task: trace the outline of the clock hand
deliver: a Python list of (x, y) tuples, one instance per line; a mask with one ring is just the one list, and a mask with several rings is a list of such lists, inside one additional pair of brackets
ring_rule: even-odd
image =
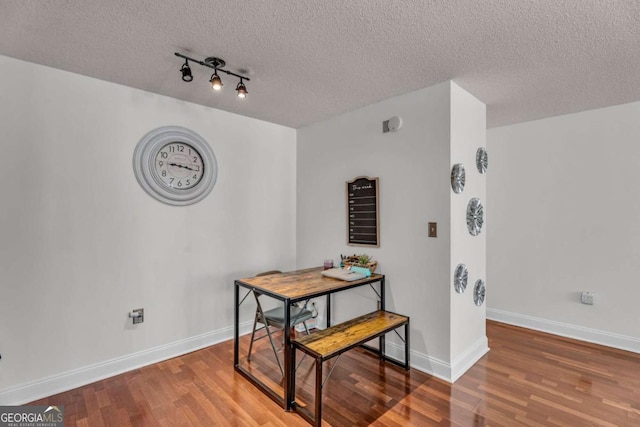
[(169, 166), (173, 166), (181, 168), (184, 168), (189, 170), (194, 171), (194, 169), (184, 165), (175, 163), (169, 163)]

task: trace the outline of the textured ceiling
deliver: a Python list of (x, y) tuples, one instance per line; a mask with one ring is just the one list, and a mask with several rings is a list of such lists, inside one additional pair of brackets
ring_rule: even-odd
[[(490, 127), (640, 100), (640, 1), (628, 0), (362, 0), (358, 1), (324, 0), (190, 0), (174, 1), (138, 0), (0, 0), (0, 54), (296, 128), (304, 126), (377, 101), (451, 79), (487, 104), (487, 120)], [(188, 84), (181, 82), (179, 70), (183, 62), (173, 54), (177, 51), (202, 59), (211, 55), (225, 59), (231, 72), (241, 70), (249, 75), (248, 98), (240, 102), (233, 94), (237, 79), (222, 75), (226, 90), (216, 95), (208, 89), (209, 69), (193, 65), (194, 81)]]

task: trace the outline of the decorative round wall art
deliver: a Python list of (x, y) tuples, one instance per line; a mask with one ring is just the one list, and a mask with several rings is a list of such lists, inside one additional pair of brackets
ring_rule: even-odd
[(476, 306), (481, 306), (483, 303), (485, 299), (486, 289), (485, 283), (482, 279), (478, 279), (475, 283), (473, 296), (474, 298), (474, 302)]
[(486, 173), (488, 166), (488, 154), (485, 147), (479, 147), (476, 153), (476, 164), (478, 171), (482, 174)]
[(466, 216), (467, 227), (470, 234), (476, 236), (480, 234), (484, 221), (484, 211), (483, 207), (478, 198), (472, 198), (469, 202), (467, 207)]
[(458, 264), (454, 272), (454, 277), (453, 281), (454, 287), (456, 292), (460, 294), (464, 292), (467, 286), (468, 277), (468, 273), (467, 266), (464, 263)]
[(451, 186), (454, 193), (460, 193), (464, 190), (466, 179), (465, 169), (462, 164), (458, 163), (452, 167), (451, 176)]
[(150, 195), (158, 200), (167, 204), (180, 206), (192, 204), (201, 200), (210, 193), (216, 183), (218, 167), (213, 151), (207, 142), (199, 135), (188, 129), (176, 126), (167, 126), (155, 129), (146, 134), (138, 143), (134, 151), (133, 162), (134, 173), (141, 187)]

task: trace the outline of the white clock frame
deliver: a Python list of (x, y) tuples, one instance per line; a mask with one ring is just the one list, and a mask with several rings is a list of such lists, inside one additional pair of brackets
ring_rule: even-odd
[[(214, 152), (204, 138), (187, 128), (176, 126), (163, 126), (155, 129), (147, 133), (138, 143), (135, 148), (133, 158), (133, 167), (135, 176), (139, 184), (149, 195), (162, 202), (170, 205), (181, 206), (193, 204), (203, 199), (211, 192), (217, 181), (218, 166)], [(156, 156), (166, 145), (177, 142), (184, 144), (195, 150), (200, 155), (203, 165), (203, 172), (200, 181), (194, 186), (182, 189), (169, 186), (158, 176), (155, 166)]]

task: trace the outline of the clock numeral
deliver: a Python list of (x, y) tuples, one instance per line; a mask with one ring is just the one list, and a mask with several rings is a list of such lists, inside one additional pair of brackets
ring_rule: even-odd
[(197, 162), (198, 161), (198, 157), (194, 156), (193, 158), (193, 162)]
[(163, 161), (158, 161), (159, 166), (161, 167), (165, 164), (164, 163)]
[(163, 170), (161, 173), (162, 177), (166, 177), (167, 173), (166, 174), (166, 170)]
[(182, 187), (182, 181), (180, 181), (182, 180), (178, 181), (177, 185), (178, 187)]
[(198, 172), (200, 171), (200, 167), (196, 165), (195, 167), (195, 171)]
[(160, 153), (162, 158), (164, 159), (168, 158), (168, 153), (166, 152), (162, 152)]
[(197, 174), (194, 174), (193, 177), (193, 179), (197, 179)]
[(170, 178), (170, 179), (169, 183), (172, 184), (175, 179), (174, 178)]
[(186, 185), (188, 186), (191, 185), (190, 181), (188, 178), (186, 181)]

